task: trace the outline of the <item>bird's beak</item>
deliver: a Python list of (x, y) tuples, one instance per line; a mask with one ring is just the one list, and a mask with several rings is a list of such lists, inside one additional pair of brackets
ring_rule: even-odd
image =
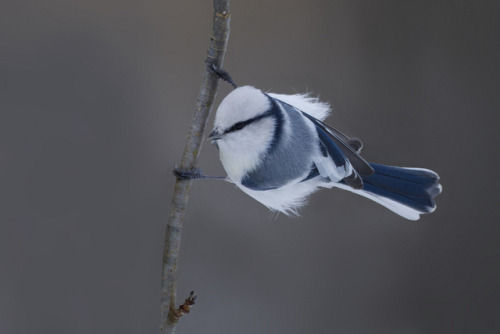
[(214, 129), (209, 135), (207, 139), (213, 142), (222, 138), (223, 136), (223, 134), (222, 133), (221, 135), (217, 129)]

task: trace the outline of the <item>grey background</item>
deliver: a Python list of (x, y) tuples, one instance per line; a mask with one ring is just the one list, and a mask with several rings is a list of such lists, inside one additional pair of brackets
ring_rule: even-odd
[[(227, 182), (199, 181), (193, 186), (183, 237), (179, 275), (179, 296), (182, 300), (193, 288), (200, 297), (195, 309), (179, 323), (178, 333), (500, 333), (500, 295), (498, 199), (499, 79), (499, 1), (289, 1), (232, 1), (232, 33), (225, 64), (238, 84), (249, 84), (279, 93), (312, 92), (331, 104), (334, 111), (328, 122), (365, 142), (364, 155), (369, 161), (434, 169), (441, 175), (444, 192), (438, 199), (438, 211), (412, 223), (369, 201), (338, 189), (315, 194), (300, 218), (270, 218), (269, 211)], [(163, 237), (173, 185), (172, 167), (179, 162), (201, 80), (212, 17), (211, 1), (183, 1), (2, 1), (0, 14), (0, 333), (156, 333), (159, 321), (159, 280)], [(205, 144), (199, 165), (209, 174), (224, 174), (215, 148)], [(231, 90), (223, 84), (217, 102)]]

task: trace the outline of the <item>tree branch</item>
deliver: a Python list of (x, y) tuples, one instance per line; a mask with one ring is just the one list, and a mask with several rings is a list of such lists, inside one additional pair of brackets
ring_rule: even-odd
[[(176, 303), (177, 270), (182, 228), (192, 181), (176, 178), (169, 219), (166, 230), (162, 266), (161, 289), (161, 313), (160, 334), (167, 334), (175, 333), (178, 317), (168, 316), (177, 313)], [(218, 76), (206, 67), (203, 80), (197, 100), (192, 124), (186, 142), (179, 169), (194, 169), (197, 164), (200, 151), (208, 118), (210, 114), (218, 86)], [(229, 10), (229, 0), (214, 0), (213, 29), (211, 36), (206, 62), (221, 68), (227, 45), (229, 34), (230, 15)]]

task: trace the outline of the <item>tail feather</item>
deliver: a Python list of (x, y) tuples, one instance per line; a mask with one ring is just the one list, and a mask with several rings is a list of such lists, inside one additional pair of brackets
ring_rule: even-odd
[(351, 188), (344, 184), (339, 183), (337, 186), (369, 198), (386, 207), (392, 211), (410, 220), (418, 220), (421, 214), (434, 212), (436, 206), (434, 198), (441, 193), (442, 188), (439, 182), (439, 176), (434, 172), (427, 169), (396, 167), (370, 163), (375, 172), (367, 177), (363, 177), (364, 186), (362, 190), (356, 190)]
[(366, 182), (364, 186), (364, 191), (395, 201), (418, 211), (422, 213), (429, 213), (434, 211), (436, 205), (432, 198), (421, 198), (417, 199), (410, 196), (406, 196), (383, 188), (372, 185)]

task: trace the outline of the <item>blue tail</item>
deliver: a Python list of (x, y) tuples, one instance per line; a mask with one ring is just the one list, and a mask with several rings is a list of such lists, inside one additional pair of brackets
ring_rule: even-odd
[(442, 188), (439, 182), (439, 176), (433, 171), (426, 169), (397, 167), (378, 164), (370, 163), (375, 172), (371, 175), (363, 178), (364, 185), (362, 190), (356, 192), (364, 196), (372, 199), (404, 217), (413, 220), (417, 220), (420, 214), (429, 213), (434, 211), (436, 207), (434, 199), (441, 192)]

